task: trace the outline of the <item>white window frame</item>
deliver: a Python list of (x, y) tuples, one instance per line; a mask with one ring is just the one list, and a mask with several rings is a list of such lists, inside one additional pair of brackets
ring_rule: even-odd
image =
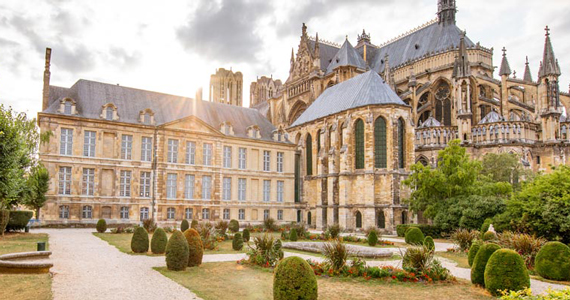
[(265, 219), (263, 219), (264, 221), (270, 218), (270, 210), (268, 209), (264, 209), (264, 214), (263, 218)]
[(152, 137), (142, 137), (141, 140), (141, 161), (151, 162), (152, 160)]
[(64, 102), (64, 114), (71, 115), (72, 111), (72, 102), (68, 100)]
[(85, 204), (82, 208), (82, 218), (85, 219), (92, 219), (92, 206), (86, 205)]
[(186, 174), (188, 175), (185, 175), (185, 187), (184, 198), (187, 199), (194, 199), (195, 179), (195, 175), (190, 174)]
[(212, 157), (213, 145), (210, 143), (204, 143), (203, 146), (203, 165), (210, 166), (212, 165)]
[(151, 172), (145, 171), (141, 171), (140, 174), (140, 197), (149, 198), (150, 198), (151, 186)]
[(178, 161), (178, 142), (180, 142), (176, 139), (168, 139), (168, 143), (167, 160), (168, 163), (177, 163)]
[(59, 218), (62, 219), (69, 219), (69, 206), (67, 205), (62, 205), (60, 206), (59, 207)]
[(281, 221), (282, 219), (283, 221), (283, 210), (278, 210), (277, 213), (277, 220)]
[(232, 147), (230, 146), (224, 146), (224, 150), (223, 152), (224, 156), (223, 161), (223, 167), (226, 168), (232, 168)]
[(129, 210), (130, 210), (128, 206), (122, 206), (120, 209), (120, 219), (129, 219)]
[(264, 150), (263, 155), (263, 171), (269, 172), (270, 170), (270, 151)]
[(169, 199), (176, 199), (177, 195), (177, 174), (175, 173), (169, 173), (167, 174), (166, 193), (166, 198)]
[(245, 209), (239, 209), (238, 214), (238, 219), (241, 220), (245, 220)]
[(95, 157), (96, 141), (96, 132), (94, 131), (85, 131), (84, 134), (84, 149), (83, 156), (88, 157)]
[(95, 195), (94, 194), (94, 187), (95, 169), (93, 168), (83, 168), (82, 181), (82, 195), (91, 196)]
[(66, 128), (62, 128), (61, 130), (60, 145), (60, 155), (72, 156), (73, 142), (73, 129)]
[(263, 183), (263, 202), (270, 202), (271, 184), (271, 180), (264, 180)]
[(145, 220), (149, 218), (149, 208), (147, 207), (143, 207), (141, 208), (140, 209), (140, 221)]
[(222, 200), (228, 201), (231, 200), (231, 192), (232, 178), (230, 177), (224, 177), (223, 180), (223, 191)]
[(209, 208), (203, 208), (202, 211), (202, 219), (207, 220), (211, 219), (210, 218), (210, 212)]
[(114, 114), (114, 108), (111, 106), (107, 106), (106, 111), (106, 120), (113, 120)]
[(186, 144), (186, 164), (194, 165), (195, 164), (196, 144), (195, 142), (191, 141), (187, 141)]
[(185, 219), (193, 219), (193, 208), (186, 208), (185, 211)]
[(122, 135), (121, 144), (121, 159), (127, 160), (131, 160), (132, 158), (132, 148), (133, 136), (124, 134)]
[(247, 148), (239, 148), (239, 152), (238, 167), (239, 169), (244, 170), (247, 168)]
[(203, 175), (202, 178), (202, 199), (205, 200), (211, 200), (212, 193), (211, 188), (212, 190), (212, 176), (208, 175)]
[(245, 201), (246, 199), (247, 178), (239, 178), (238, 181), (238, 201)]
[(168, 208), (167, 209), (167, 220), (174, 220), (175, 218), (175, 209), (174, 207), (170, 207)]
[(283, 202), (284, 198), (284, 181), (277, 181), (277, 202)]
[(277, 172), (281, 173), (283, 172), (284, 160), (284, 153), (282, 152), (277, 152)]
[(223, 219), (225, 220), (229, 220), (230, 218), (230, 209), (226, 208), (224, 209), (223, 210)]
[(71, 195), (71, 185), (72, 181), (71, 176), (72, 168), (70, 167), (60, 167), (59, 170), (59, 195)]
[(126, 170), (121, 170), (120, 173), (120, 197), (130, 197), (131, 195), (131, 185), (132, 171)]

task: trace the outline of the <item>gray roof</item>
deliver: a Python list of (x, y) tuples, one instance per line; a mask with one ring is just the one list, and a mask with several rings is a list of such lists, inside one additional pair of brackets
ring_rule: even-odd
[[(339, 48), (320, 42), (319, 41), (319, 46), (320, 66), (321, 70), (326, 71), (328, 66), (332, 60), (332, 59), (336, 54), (338, 52)], [(312, 40), (308, 40), (308, 44), (310, 48), (311, 52), (314, 52), (314, 47), (315, 49), (316, 42)]]
[(478, 124), (485, 124), (499, 122), (504, 121), (503, 117), (498, 114), (497, 112), (493, 110), (494, 111), (489, 112)]
[(140, 124), (139, 119), (140, 112), (146, 109), (152, 109), (156, 125), (161, 125), (191, 116), (195, 116), (217, 130), (219, 130), (222, 122), (231, 122), (235, 136), (247, 137), (247, 128), (253, 125), (258, 125), (262, 140), (273, 140), (272, 133), (275, 128), (258, 110), (231, 105), (204, 101), (197, 101), (190, 98), (137, 89), (87, 80), (79, 80), (70, 88), (65, 88), (50, 86), (50, 104), (44, 112), (58, 114), (59, 100), (68, 97), (76, 101), (77, 117), (93, 119), (101, 119), (102, 107), (108, 103), (113, 103), (117, 108), (118, 122)]
[(407, 106), (398, 96), (382, 79), (375, 71), (368, 71), (329, 88), (324, 91), (290, 127), (294, 127), (321, 118), (354, 108), (370, 105), (376, 105), (393, 104)]
[(553, 49), (550, 38), (550, 35), (547, 28), (546, 38), (543, 55), (543, 59), (540, 66), (539, 73), (539, 77), (550, 75), (557, 75), (557, 76), (561, 75), (560, 67), (558, 61), (555, 57)]
[(341, 47), (337, 52), (335, 56), (333, 57), (331, 62), (327, 68), (326, 74), (333, 72), (337, 67), (346, 66), (353, 66), (364, 70), (367, 68), (367, 64), (360, 55), (353, 47), (347, 39)]
[(419, 128), (425, 128), (438, 127), (442, 126), (441, 123), (431, 116), (428, 119), (419, 126)]
[(512, 73), (509, 65), (508, 60), (506, 56), (506, 51), (503, 47), (503, 54), (500, 68), (499, 72), (499, 76), (507, 75), (505, 76), (507, 76), (511, 74)]
[(523, 80), (529, 82), (533, 82), (532, 77), (530, 70), (528, 59), (528, 55), (526, 58), (525, 69), (523, 77)]

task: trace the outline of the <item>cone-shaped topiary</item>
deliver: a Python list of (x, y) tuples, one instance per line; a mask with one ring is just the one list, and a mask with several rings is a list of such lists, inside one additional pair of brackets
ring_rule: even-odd
[(148, 252), (149, 248), (149, 240), (148, 233), (143, 227), (137, 226), (139, 227), (136, 227), (133, 235), (131, 241), (131, 250), (135, 253), (144, 253)]
[(477, 240), (478, 241), (473, 242), (469, 250), (468, 255), (468, 262), (469, 266), (472, 266), (475, 258), (480, 248), (483, 244), (481, 241)]
[(375, 230), (372, 230), (368, 235), (368, 242), (369, 246), (375, 247), (378, 242), (378, 238), (377, 234)]
[(107, 229), (107, 225), (105, 220), (103, 219), (99, 219), (97, 223), (96, 228), (97, 232), (102, 233), (104, 233)]
[(188, 264), (189, 254), (188, 243), (182, 232), (175, 230), (171, 236), (167, 244), (166, 251), (166, 263), (169, 270), (177, 271), (181, 271), (185, 270)]
[(482, 245), (475, 257), (472, 267), (471, 272), (471, 280), (473, 284), (477, 284), (483, 286), (485, 285), (485, 280), (484, 278), (485, 270), (488, 260), (493, 253), (497, 250), (502, 249), (499, 245), (492, 243)]
[(166, 233), (163, 228), (157, 228), (153, 234), (151, 241), (151, 252), (155, 254), (161, 254), (165, 253), (166, 247), (168, 240)]
[(426, 236), (428, 237), (425, 237), (423, 244), (428, 250), (435, 250), (435, 244), (432, 237), (430, 236)]
[(183, 232), (190, 228), (190, 226), (187, 220), (185, 218), (181, 223), (180, 230), (181, 228), (181, 232)]
[(249, 229), (247, 229), (247, 228), (243, 230), (243, 239), (245, 242), (249, 242), (250, 238), (250, 234)]
[(273, 287), (273, 300), (289, 300), (306, 299), (308, 300), (317, 299), (318, 293), (317, 279), (310, 265), (304, 260), (296, 256), (292, 256), (284, 259), (278, 264), (274, 272)]
[(560, 281), (566, 281), (570, 280), (570, 248), (562, 243), (560, 242), (547, 242), (539, 251), (535, 259), (535, 268), (539, 275), (548, 279)]
[(228, 228), (231, 232), (235, 233), (239, 232), (239, 222), (237, 220), (233, 219), (229, 222)]
[(499, 249), (492, 254), (487, 263), (484, 274), (484, 280), (486, 289), (494, 296), (499, 296), (503, 290), (512, 291), (518, 291), (530, 287), (530, 278), (524, 261), (520, 255), (513, 250), (507, 249)]
[(199, 233), (195, 229), (191, 228), (184, 232), (184, 235), (187, 241), (188, 245), (189, 253), (188, 266), (191, 267), (200, 265), (202, 263), (203, 253), (203, 244)]
[(198, 221), (197, 220), (193, 220), (192, 219), (190, 228), (197, 229), (198, 225)]
[(491, 218), (486, 218), (488, 219), (485, 219), (481, 227), (480, 233), (481, 231), (481, 237), (483, 237), (483, 234), (487, 232), (489, 229), (489, 228), (493, 221)]
[(240, 233), (236, 233), (232, 241), (232, 246), (233, 250), (240, 251), (243, 247), (243, 239), (241, 234)]
[(495, 233), (490, 231), (488, 231), (484, 233), (483, 237), (483, 241), (492, 241), (497, 239), (497, 237)]
[(415, 227), (410, 227), (406, 232), (405, 237), (405, 241), (407, 244), (416, 245), (422, 245), (424, 240), (424, 236), (422, 232), (419, 228)]
[(292, 228), (290, 232), (290, 233), (289, 237), (290, 241), (294, 242), (297, 241), (298, 237), (297, 236), (297, 230), (294, 228)]

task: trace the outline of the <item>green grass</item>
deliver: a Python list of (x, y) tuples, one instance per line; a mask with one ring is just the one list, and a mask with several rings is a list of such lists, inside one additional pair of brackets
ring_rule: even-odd
[(467, 268), (469, 269), (470, 267), (468, 263), (468, 257), (467, 253), (455, 252), (436, 252), (436, 255), (453, 261), (457, 263), (457, 267), (463, 268)]
[[(51, 274), (0, 274), (0, 299), (20, 300), (35, 299), (39, 300), (52, 299), (51, 288)], [(37, 242), (46, 242), (46, 250), (48, 250), (48, 234), (18, 233), (10, 233), (0, 238), (0, 254), (34, 251), (37, 251)]]
[[(205, 263), (198, 267), (189, 268), (185, 271), (177, 272), (168, 270), (164, 267), (154, 268), (167, 277), (187, 288), (205, 300), (216, 299), (227, 299), (230, 294), (232, 299), (272, 299), (273, 274), (272, 270), (259, 267), (239, 265), (234, 262), (226, 262), (222, 263)], [(483, 289), (475, 287), (466, 281), (461, 280), (456, 283), (435, 284), (401, 283), (393, 281), (369, 280), (350, 278), (332, 278), (318, 277), (319, 299), (379, 299), (380, 294), (383, 299), (397, 299), (408, 300), (425, 299), (429, 300), (450, 299), (464, 300), (471, 299), (493, 299)]]

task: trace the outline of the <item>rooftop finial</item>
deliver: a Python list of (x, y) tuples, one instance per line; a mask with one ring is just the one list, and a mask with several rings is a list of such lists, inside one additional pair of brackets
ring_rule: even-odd
[(550, 35), (549, 30), (550, 32), (549, 26), (548, 28), (548, 24), (545, 28), (546, 34), (544, 35), (549, 36)]
[(507, 51), (505, 47), (502, 48), (503, 56), (504, 58), (506, 55), (506, 51)]

